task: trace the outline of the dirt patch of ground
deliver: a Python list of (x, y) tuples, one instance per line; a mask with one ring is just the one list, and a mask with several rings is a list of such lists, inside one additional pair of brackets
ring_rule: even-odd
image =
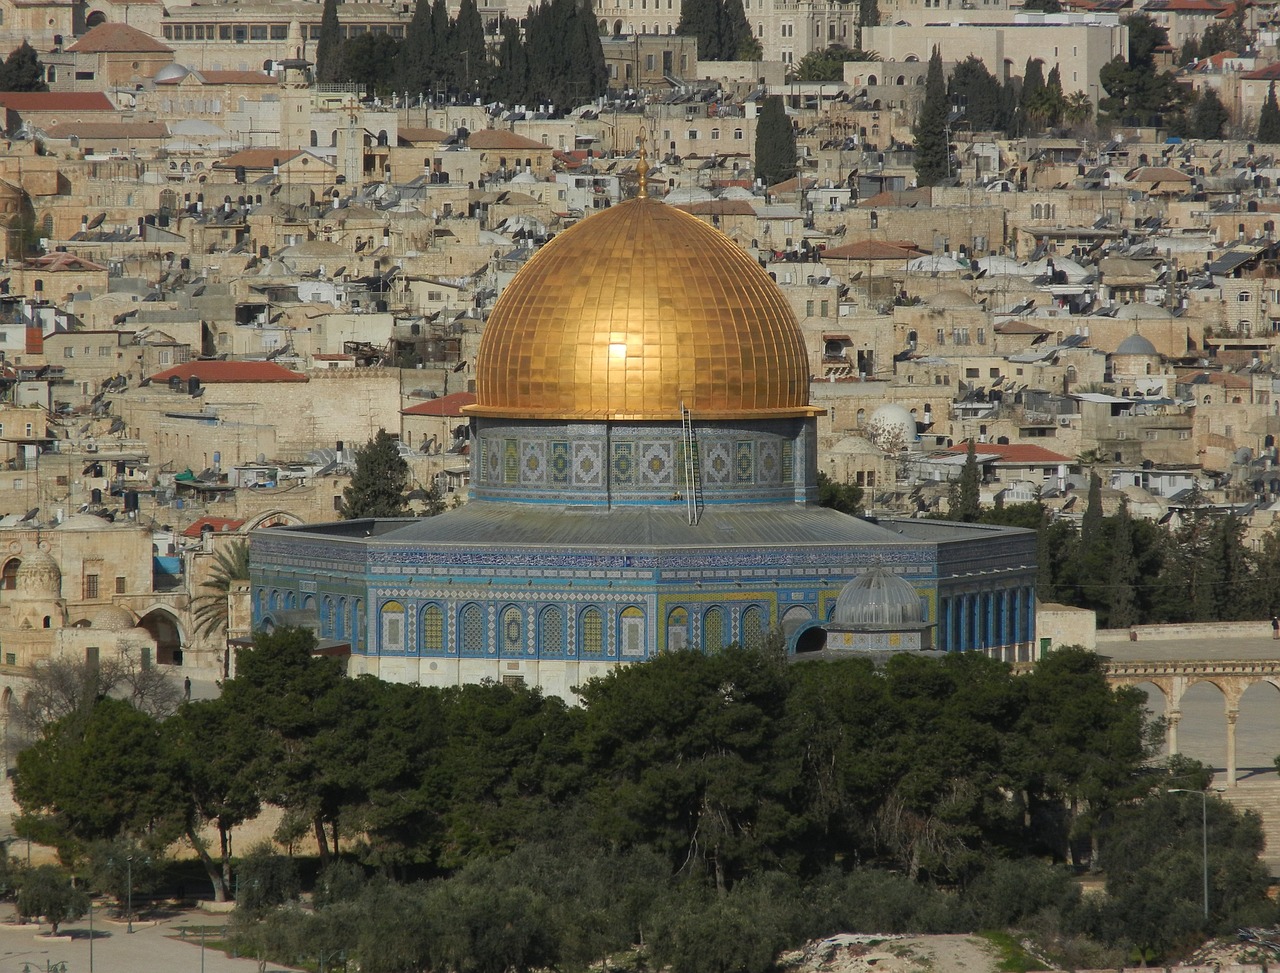
[(839, 935), (809, 944), (802, 949), (783, 954), (779, 964), (789, 973), (923, 973), (997, 973), (998, 963), (991, 945), (981, 938), (967, 935), (900, 936), (856, 935)]

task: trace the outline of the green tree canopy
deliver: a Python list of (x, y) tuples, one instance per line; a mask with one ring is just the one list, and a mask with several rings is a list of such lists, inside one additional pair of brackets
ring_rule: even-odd
[(355, 450), (356, 468), (349, 485), (344, 489), (341, 513), (344, 519), (405, 517), (410, 514), (406, 497), (410, 483), (409, 466), (397, 451), (398, 440), (381, 428), (373, 439)]
[(44, 69), (34, 48), (25, 39), (20, 46), (12, 51), (0, 67), (0, 91), (27, 92), (48, 91)]
[(340, 81), (345, 77), (343, 59), (343, 42), (337, 10), (337, 0), (324, 0), (319, 35), (317, 40), (315, 58), (316, 63), (315, 72), (316, 80), (323, 83), (332, 83)]
[(1195, 102), (1191, 115), (1190, 123), (1192, 137), (1209, 140), (1222, 138), (1224, 130), (1229, 120), (1229, 113), (1214, 89), (1206, 88)]
[(1269, 86), (1268, 94), (1260, 113), (1256, 137), (1258, 141), (1267, 144), (1275, 144), (1280, 143), (1280, 105), (1277, 100), (1274, 80)]

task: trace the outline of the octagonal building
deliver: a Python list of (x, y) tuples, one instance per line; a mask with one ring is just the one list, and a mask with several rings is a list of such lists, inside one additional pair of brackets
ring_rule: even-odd
[(494, 680), (521, 681), (572, 700), (574, 687), (617, 666), (683, 647), (712, 651), (735, 642), (755, 646), (778, 628), (792, 653), (822, 649), (825, 623), (844, 584), (878, 563), (915, 587), (936, 649), (981, 650), (1006, 659), (1031, 658), (1034, 638), (1035, 537), (1031, 531), (935, 521), (858, 519), (816, 505), (816, 410), (809, 402), (809, 374), (803, 339), (786, 299), (760, 266), (715, 228), (643, 194), (589, 218), (541, 247), (506, 288), (486, 324), (475, 366), (477, 402), (468, 408), (471, 421), (471, 502), (434, 518), (306, 525), (257, 531), (252, 538), (254, 621), (260, 627), (306, 618), (324, 640), (350, 647), (349, 671), (432, 686)]

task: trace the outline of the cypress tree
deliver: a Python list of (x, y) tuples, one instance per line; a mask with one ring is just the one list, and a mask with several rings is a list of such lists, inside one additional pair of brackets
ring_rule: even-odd
[(397, 86), (410, 94), (429, 93), (431, 85), (431, 73), (436, 54), (430, 26), (431, 16), (431, 0), (417, 0), (412, 19), (407, 28), (397, 59)]
[(1061, 83), (1060, 69), (1056, 64), (1051, 70), (1046, 80), (1043, 96), (1045, 122), (1050, 126), (1056, 125), (1061, 120), (1065, 99)]
[(1108, 614), (1106, 624), (1110, 628), (1126, 628), (1137, 622), (1136, 590), (1134, 586), (1138, 573), (1133, 547), (1132, 524), (1126, 499), (1122, 499), (1119, 511), (1114, 519), (1114, 528), (1112, 532), (1109, 586), (1107, 597)]
[(742, 0), (722, 0), (720, 8), (721, 34), (721, 47), (724, 60), (752, 60), (758, 57), (760, 46), (747, 20)]
[(316, 81), (324, 83), (332, 83), (340, 81), (343, 75), (342, 56), (342, 41), (337, 9), (337, 0), (324, 0), (319, 36), (316, 49)]
[(1191, 133), (1195, 138), (1212, 140), (1222, 138), (1224, 128), (1229, 120), (1229, 114), (1216, 92), (1211, 88), (1206, 88), (1196, 103), (1191, 116)]
[(939, 48), (935, 46), (931, 55), (928, 68), (924, 101), (917, 122), (915, 134), (915, 166), (918, 186), (932, 186), (950, 176), (950, 150), (947, 138), (947, 126), (949, 111), (946, 87)]
[(530, 92), (529, 66), (527, 53), (518, 22), (509, 17), (504, 23), (503, 36), (498, 56), (499, 70), (496, 76), (495, 97), (511, 106), (521, 102)]
[(859, 11), (858, 24), (860, 28), (879, 26), (880, 20), (880, 12), (878, 4), (878, 0), (859, 0)]
[(1004, 128), (1006, 122), (1001, 84), (988, 70), (981, 60), (971, 55), (954, 68), (949, 84), (951, 102), (964, 106), (965, 117), (973, 131), (993, 131)]
[(972, 436), (968, 442), (966, 459), (953, 492), (948, 516), (953, 520), (969, 523), (978, 522), (981, 516), (980, 483), (980, 472), (976, 457), (976, 445)]
[(1270, 144), (1280, 143), (1280, 106), (1277, 101), (1275, 84), (1274, 80), (1269, 86), (1267, 98), (1260, 113), (1257, 132), (1257, 141)]
[(462, 90), (482, 92), (487, 90), (490, 76), (483, 22), (478, 10), (475, 0), (462, 0), (452, 33), (452, 45), (455, 55), (453, 68), (454, 80)]
[(1017, 120), (1018, 133), (1024, 135), (1036, 131), (1042, 126), (1045, 120), (1045, 84), (1042, 61), (1031, 56), (1026, 62), (1019, 101)]
[(769, 96), (764, 99), (757, 122), (755, 146), (755, 174), (766, 186), (776, 184), (790, 178), (796, 174), (796, 142), (794, 132), (780, 96)]
[(452, 44), (452, 26), (445, 0), (433, 0), (431, 8), (429, 25), (430, 49), (434, 52), (434, 56), (428, 64), (428, 76), (432, 85), (443, 83), (447, 85), (451, 79), (451, 70), (455, 49)]

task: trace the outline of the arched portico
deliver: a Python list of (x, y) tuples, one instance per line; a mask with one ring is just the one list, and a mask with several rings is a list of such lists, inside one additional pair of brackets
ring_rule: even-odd
[(1167, 743), (1169, 756), (1179, 753), (1178, 732), (1183, 700), (1192, 688), (1201, 684), (1210, 684), (1223, 694), (1226, 731), (1226, 786), (1237, 787), (1237, 751), (1236, 728), (1240, 712), (1240, 701), (1250, 687), (1267, 683), (1280, 691), (1280, 661), (1262, 660), (1233, 661), (1110, 662), (1106, 664), (1107, 677), (1113, 685), (1141, 686), (1150, 684), (1162, 694), (1167, 725)]

